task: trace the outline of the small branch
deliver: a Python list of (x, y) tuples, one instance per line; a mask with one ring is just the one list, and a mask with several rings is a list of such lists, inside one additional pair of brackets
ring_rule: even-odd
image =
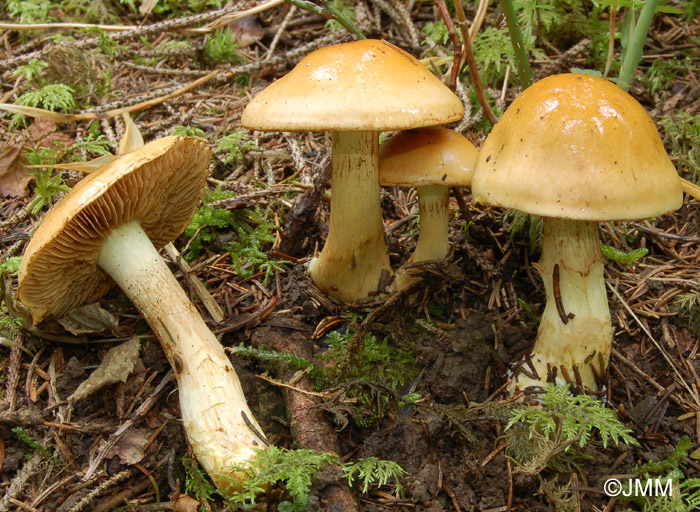
[(285, 0), (287, 3), (307, 11), (321, 16), (327, 19), (336, 21), (340, 24), (347, 30), (358, 37), (360, 39), (366, 39), (363, 33), (356, 28), (350, 20), (349, 20), (327, 0), (321, 0), (323, 5), (319, 6), (305, 0)]
[(477, 64), (473, 52), (471, 36), (467, 23), (461, 0), (455, 0), (454, 4), (457, 15), (458, 21), (462, 35), (464, 53), (467, 61), (473, 85), (477, 95), (480, 104), (486, 116), (491, 124), (495, 125), (497, 121), (496, 117), (487, 101), (478, 71)]
[(460, 42), (459, 37), (456, 32), (455, 27), (444, 0), (435, 0), (448, 31), (448, 35), (454, 49), (454, 59), (451, 72), (449, 87), (454, 93), (462, 60), (462, 46)]

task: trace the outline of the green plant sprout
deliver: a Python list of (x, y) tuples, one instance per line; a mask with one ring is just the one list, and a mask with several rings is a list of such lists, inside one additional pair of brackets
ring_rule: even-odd
[(326, 381), (326, 375), (324, 371), (316, 366), (313, 362), (294, 354), (265, 349), (264, 347), (251, 347), (241, 344), (231, 350), (237, 355), (244, 357), (253, 357), (258, 360), (264, 362), (278, 364), (280, 363), (288, 366), (296, 370), (305, 371), (310, 379), (316, 383), (316, 389), (320, 391), (322, 383)]
[(213, 31), (207, 38), (204, 48), (204, 54), (205, 60), (211, 64), (218, 64), (224, 62), (235, 64), (243, 63), (245, 61), (238, 52), (238, 48), (236, 42), (235, 37), (229, 28)]
[(392, 480), (396, 480), (396, 489), (395, 493), (398, 497), (402, 492), (403, 488), (400, 482), (400, 478), (406, 475), (406, 471), (399, 465), (392, 461), (381, 460), (376, 457), (368, 457), (370, 458), (361, 459), (352, 464), (343, 465), (344, 475), (351, 487), (356, 477), (361, 482), (362, 486), (361, 492), (365, 494), (368, 492), (370, 485), (376, 483), (380, 488)]
[(185, 492), (189, 495), (194, 496), (197, 501), (205, 503), (214, 499), (219, 493), (215, 486), (208, 477), (207, 473), (197, 464), (196, 460), (189, 457), (182, 457), (181, 461), (184, 467), (185, 473)]
[(185, 137), (191, 137), (198, 138), (202, 140), (207, 140), (204, 130), (194, 127), (186, 127), (181, 125), (177, 125), (172, 129), (170, 134), (173, 135)]
[(61, 193), (68, 193), (71, 189), (62, 182), (61, 173), (53, 175), (53, 168), (42, 170), (37, 170), (34, 188), (35, 198), (30, 202), (29, 207), (33, 215), (37, 213), (43, 208), (52, 206), (56, 199), (56, 196)]
[(684, 112), (680, 112), (673, 117), (667, 116), (662, 117), (659, 122), (662, 130), (664, 144), (671, 146), (671, 155), (675, 159), (678, 169), (684, 169), (692, 175), (691, 180), (697, 184), (700, 183), (700, 116), (693, 116)]
[(39, 83), (44, 69), (48, 67), (48, 63), (42, 60), (36, 58), (31, 60), (26, 64), (22, 65), (13, 71), (12, 76), (23, 76), (28, 83)]
[[(341, 0), (332, 0), (328, 2), (333, 10), (341, 15), (351, 23), (354, 23), (356, 16), (354, 7), (348, 3), (346, 3)], [(335, 19), (330, 19), (325, 23), (325, 28), (332, 32), (341, 32), (346, 29), (340, 22)]]
[(14, 275), (18, 272), (21, 261), (21, 256), (13, 256), (5, 259), (0, 265), (0, 276), (7, 273), (7, 274)]
[[(307, 371), (317, 390), (342, 388), (347, 396), (357, 400), (350, 407), (352, 418), (361, 427), (369, 426), (380, 417), (388, 404), (410, 401), (417, 397), (397, 395), (397, 390), (417, 374), (414, 367), (415, 355), (410, 351), (395, 347), (386, 339), (380, 339), (372, 334), (367, 334), (365, 338), (364, 349), (358, 358), (359, 363), (344, 370), (338, 365), (329, 365), (324, 369), (310, 361), (292, 354), (259, 348), (236, 347), (235, 351), (237, 355), (254, 357), (264, 362), (283, 363), (297, 370)], [(323, 340), (328, 346), (326, 351), (318, 356), (323, 361), (341, 361), (348, 349), (348, 345), (354, 334), (351, 328), (346, 334), (331, 330)]]
[(532, 215), (516, 210), (509, 210), (506, 214), (506, 219), (510, 219), (510, 224), (508, 227), (508, 232), (511, 238), (513, 238), (527, 227), (528, 231), (529, 247), (532, 252), (536, 252), (540, 250), (542, 244), (543, 234), (543, 218), (538, 216)]
[(319, 471), (328, 465), (334, 464), (340, 466), (350, 486), (356, 479), (362, 484), (362, 492), (366, 493), (371, 485), (384, 486), (391, 481), (395, 481), (397, 495), (402, 491), (400, 480), (406, 473), (397, 463), (372, 457), (349, 463), (341, 463), (337, 455), (327, 452), (321, 453), (308, 449), (300, 449), (287, 451), (271, 445), (267, 450), (261, 450), (249, 465), (233, 467), (234, 471), (241, 471), (247, 476), (242, 483), (242, 489), (234, 493), (231, 499), (232, 503), (247, 510), (255, 506), (257, 497), (272, 485), (282, 482), (292, 501), (282, 501), (276, 510), (294, 512), (302, 512), (306, 510), (309, 491), (314, 478)]
[[(64, 84), (48, 84), (36, 90), (27, 92), (18, 97), (15, 104), (44, 109), (52, 111), (62, 111), (66, 112), (74, 109), (76, 105), (74, 96), (76, 91), (69, 86)], [(10, 125), (11, 129), (24, 122), (25, 116), (15, 113), (12, 117)]]
[(589, 395), (571, 395), (568, 386), (549, 385), (541, 398), (541, 406), (517, 408), (510, 411), (510, 417), (504, 429), (503, 438), (506, 442), (506, 454), (514, 460), (520, 472), (535, 475), (547, 468), (562, 472), (566, 472), (578, 467), (577, 461), (588, 457), (580, 449), (586, 448), (596, 430), (605, 449), (610, 441), (617, 445), (621, 443), (638, 446), (638, 442), (632, 435), (632, 431), (622, 424), (614, 411)]
[[(691, 442), (688, 436), (683, 436), (668, 457), (657, 462), (648, 462), (636, 468), (634, 472), (644, 479), (641, 485), (643, 489), (653, 480), (660, 483), (662, 488), (666, 488), (667, 482), (671, 480), (672, 492), (668, 495), (657, 495), (654, 500), (650, 500), (648, 496), (641, 495), (621, 496), (622, 500), (634, 503), (643, 512), (690, 512), (700, 509), (700, 478), (690, 478), (686, 479), (683, 470), (686, 464), (685, 460), (688, 456), (691, 446)], [(628, 507), (624, 512), (633, 512)]]
[(618, 263), (629, 265), (637, 261), (648, 254), (649, 250), (646, 248), (639, 248), (627, 253), (616, 248), (602, 243), (600, 243), (601, 252), (606, 259), (614, 261)]
[(700, 336), (700, 289), (696, 290), (692, 290), (679, 295), (675, 298), (674, 303), (679, 309), (679, 317), (682, 323), (686, 325), (698, 336)]
[(236, 130), (217, 140), (215, 144), (215, 153), (226, 153), (224, 159), (224, 163), (228, 165), (233, 165), (237, 164), (244, 159), (246, 153), (257, 148), (256, 143), (250, 139), (248, 132), (245, 130)]
[(237, 239), (226, 244), (224, 249), (230, 253), (233, 266), (240, 279), (245, 279), (259, 272), (264, 272), (263, 284), (266, 285), (270, 278), (279, 272), (285, 272), (292, 263), (285, 260), (270, 260), (265, 250), (265, 246), (275, 241), (276, 224), (270, 219), (271, 211), (260, 207), (253, 209), (245, 209), (234, 212), (222, 207), (212, 206), (207, 203), (231, 197), (233, 192), (220, 190), (205, 195), (205, 204), (197, 209), (183, 236), (191, 239), (185, 258), (191, 261), (202, 253), (207, 246), (214, 242), (220, 232), (226, 230), (233, 231)]
[(444, 21), (430, 21), (425, 23), (421, 30), (425, 35), (426, 39), (430, 40), (437, 44), (444, 45), (448, 42), (449, 36), (447, 27)]
[(53, 6), (49, 0), (36, 0), (32, 1), (18, 0), (7, 0), (5, 8), (11, 18), (19, 18), (19, 22), (23, 24), (43, 23), (51, 20), (48, 15), (49, 11)]
[(36, 440), (21, 426), (11, 428), (12, 432), (16, 435), (18, 439), (27, 445), (35, 451), (47, 457), (52, 457), (51, 453), (47, 450)]

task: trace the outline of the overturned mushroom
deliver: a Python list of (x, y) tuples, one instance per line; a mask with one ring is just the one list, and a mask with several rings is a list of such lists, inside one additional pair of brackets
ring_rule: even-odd
[(544, 282), (547, 301), (533, 349), (515, 373), (513, 389), (524, 389), (529, 386), (545, 386), (547, 382), (568, 382), (580, 391), (600, 389), (611, 350), (612, 330), (603, 271), (603, 258), (599, 245), (597, 221), (648, 218), (680, 208), (682, 200), (681, 181), (667, 154), (651, 117), (634, 98), (606, 80), (582, 74), (561, 74), (543, 79), (524, 91), (510, 106), (484, 142), (472, 179), (472, 192), (478, 201), (515, 209), (544, 217), (542, 255), (536, 266)]
[(205, 182), (211, 153), (204, 142), (192, 138), (166, 137), (134, 150), (86, 177), (47, 214), (26, 249), (19, 272), (18, 297), (31, 311), (36, 324), (48, 315), (59, 316), (74, 308), (99, 297), (116, 283), (140, 311), (157, 336), (178, 380), (183, 423), (195, 455), (220, 489), (225, 492), (236, 483), (228, 468), (254, 458), (256, 449), (265, 448), (265, 439), (246, 403), (239, 380), (221, 345), (206, 325), (158, 253), (158, 249), (180, 234), (188, 224), (198, 203), (199, 193)]

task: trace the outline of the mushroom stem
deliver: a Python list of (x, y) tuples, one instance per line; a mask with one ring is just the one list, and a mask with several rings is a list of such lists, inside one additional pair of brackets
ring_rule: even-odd
[[(449, 248), (449, 187), (440, 185), (417, 186), (419, 201), (419, 212), (420, 216), (418, 241), (413, 253), (407, 261), (407, 263), (443, 259), (447, 255)], [(403, 290), (418, 279), (405, 271), (399, 271), (396, 276), (396, 289)]]
[[(224, 492), (235, 487), (238, 476), (231, 473), (231, 465), (240, 465), (255, 457), (255, 450), (265, 448), (261, 431), (248, 407), (237, 375), (217, 338), (209, 329), (178, 283), (138, 222), (133, 221), (112, 231), (104, 242), (97, 263), (120, 287), (142, 314), (155, 333), (177, 377), (183, 423), (195, 455), (217, 486)], [(253, 432), (245, 420), (244, 415), (259, 432)]]
[(594, 390), (600, 389), (611, 349), (612, 329), (604, 278), (604, 259), (600, 250), (597, 224), (594, 222), (544, 218), (543, 229), (542, 255), (538, 263), (534, 264), (543, 278), (546, 294), (546, 306), (542, 316), (536, 340), (530, 358), (539, 379), (533, 379), (522, 372), (516, 375), (514, 385), (521, 389), (530, 386), (545, 386), (548, 381), (548, 375), (556, 375), (556, 382), (562, 384), (567, 382), (582, 391), (581, 386)]
[(319, 256), (310, 263), (309, 271), (313, 280), (323, 291), (340, 300), (349, 302), (367, 298), (370, 293), (378, 291), (383, 271), (389, 277), (391, 271), (388, 252), (385, 244), (380, 199), (380, 191), (378, 171), (378, 132), (366, 131), (362, 132), (332, 132), (332, 141), (331, 210), (329, 232), (325, 245)]

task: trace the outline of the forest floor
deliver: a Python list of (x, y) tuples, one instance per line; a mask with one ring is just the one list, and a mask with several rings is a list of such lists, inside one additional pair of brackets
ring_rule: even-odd
[[(532, 265), (539, 251), (526, 228), (512, 233), (513, 217), (500, 209), (475, 203), (468, 188), (451, 190), (450, 257), (422, 268), (423, 280), (405, 292), (374, 302), (344, 305), (328, 297), (311, 283), (305, 266), (327, 236), (329, 213), (327, 197), (330, 138), (324, 133), (249, 132), (240, 126), (241, 113), (249, 100), (315, 48), (352, 39), (348, 32), (305, 10), (280, 2), (233, 2), (222, 11), (193, 12), (200, 2), (157, 2), (146, 16), (130, 11), (126, 2), (36, 2), (36, 10), (11, 1), (0, 2), (6, 22), (83, 22), (133, 26), (125, 31), (0, 29), (0, 103), (26, 102), (67, 112), (102, 113), (153, 101), (130, 110), (146, 142), (174, 133), (204, 137), (214, 150), (204, 202), (190, 230), (174, 242), (226, 316), (218, 325), (194, 294), (193, 300), (226, 347), (259, 348), (231, 356), (252, 409), (272, 444), (285, 449), (310, 448), (334, 451), (346, 463), (373, 457), (398, 463), (405, 471), (398, 493), (395, 480), (349, 487), (332, 465), (314, 475), (307, 510), (421, 511), (692, 510), (688, 496), (699, 488), (700, 463), (693, 452), (700, 444), (699, 344), (700, 320), (700, 212), (697, 201), (687, 196), (680, 210), (654, 219), (600, 223), (601, 242), (626, 254), (643, 247), (650, 252), (635, 263), (606, 262), (605, 272), (614, 333), (613, 353), (605, 377), (604, 402), (631, 431), (639, 445), (604, 443), (594, 434), (573, 463), (526, 472), (511, 457), (503, 431), (512, 409), (523, 406), (506, 396), (507, 367), (530, 349), (544, 305), (544, 288)], [(0, 252), (4, 297), (0, 316), (0, 511), (219, 510), (234, 509), (202, 481), (180, 421), (177, 387), (159, 345), (136, 310), (116, 288), (100, 300), (98, 311), (32, 326), (15, 301), (17, 258), (52, 204), (82, 177), (80, 172), (26, 167), (96, 157), (98, 148), (114, 151), (125, 126), (120, 116), (63, 122), (46, 119), (16, 121), (11, 113), (0, 113)], [(650, 112), (682, 177), (700, 179), (700, 22), (695, 1), (668, 3), (677, 11), (657, 13), (630, 93)], [(557, 0), (518, 5), (525, 26), (530, 9), (534, 79), (579, 68), (604, 71), (611, 7)], [(421, 59), (452, 56), (452, 45), (441, 38), (440, 15), (433, 2), (352, 1), (354, 24), (369, 37), (387, 40)], [(498, 116), (520, 92), (500, 7), (489, 6), (474, 48), (487, 93)], [(393, 268), (402, 265), (415, 246), (418, 224), (416, 191), (394, 187), (381, 190), (385, 229)], [(630, 502), (603, 493), (605, 480), (635, 478), (639, 464), (667, 459), (681, 443), (682, 448), (657, 477), (676, 469), (676, 509), (661, 500)], [(67, 399), (115, 346), (139, 334), (141, 349), (129, 362), (129, 377), (75, 403)], [(472, 93), (468, 71), (461, 72), (457, 92), (467, 108), (463, 121), (452, 124), (479, 148), (491, 127)], [(291, 353), (314, 362), (327, 376), (297, 373), (288, 363), (261, 358), (264, 353)], [(256, 510), (288, 510), (289, 490), (280, 482), (258, 498)], [(357, 368), (338, 368), (344, 349), (365, 340)], [(617, 15), (612, 76), (618, 73), (623, 7)], [(447, 81), (450, 58), (434, 67)], [(55, 83), (71, 87), (72, 103), (63, 90), (46, 89)], [(184, 287), (182, 263), (170, 265)], [(477, 3), (465, 6), (468, 20), (475, 18)], [(252, 7), (261, 7), (255, 15), (238, 19)], [(396, 399), (410, 394), (417, 404)]]

